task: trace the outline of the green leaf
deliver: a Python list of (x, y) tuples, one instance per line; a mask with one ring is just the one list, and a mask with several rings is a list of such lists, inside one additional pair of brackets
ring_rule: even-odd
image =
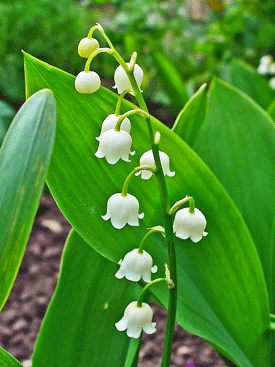
[(194, 95), (186, 104), (178, 116), (176, 120), (172, 130), (178, 135), (191, 147), (193, 146), (199, 133), (201, 127), (204, 121), (206, 113), (207, 101), (207, 85), (205, 84), (200, 87), (200, 88)]
[(275, 121), (275, 98), (269, 106), (267, 110), (267, 111), (271, 118)]
[[(122, 318), (125, 308), (130, 302), (137, 299), (140, 289), (138, 285), (124, 279), (120, 280), (115, 278), (115, 274), (119, 267), (97, 253), (73, 230), (68, 238), (62, 260), (61, 272), (59, 282), (41, 328), (33, 356), (33, 367), (71, 367), (95, 366), (99, 367), (114, 366), (123, 366), (131, 338), (127, 337), (126, 332), (118, 332), (114, 324)], [(138, 346), (138, 340), (131, 347), (134, 354)]]
[(151, 51), (151, 55), (154, 61), (154, 65), (158, 71), (159, 76), (161, 80), (165, 91), (171, 99), (172, 102), (178, 109), (180, 111), (188, 100), (189, 100), (189, 96), (186, 85), (183, 81), (181, 76), (173, 64), (161, 53), (156, 50)]
[(15, 114), (15, 112), (13, 108), (9, 106), (6, 102), (2, 101), (0, 101), (0, 144), (1, 144), (7, 131), (10, 124)]
[(27, 240), (30, 233), (42, 190), (51, 154), (53, 144), (55, 129), (55, 102), (52, 93), (48, 90), (44, 90), (37, 93), (28, 100), (24, 104), (15, 117), (5, 138), (0, 153), (0, 212), (1, 212), (0, 223), (0, 310), (2, 308), (9, 293), (17, 273), (24, 251)]
[(2, 348), (0, 346), (0, 366), (3, 367), (23, 367), (21, 363), (15, 359), (15, 358)]
[(257, 248), (265, 275), (270, 297), (270, 304), (273, 310), (274, 300), (274, 247), (271, 243), (272, 229), (275, 211), (275, 129), (274, 124), (267, 114), (246, 95), (219, 81), (215, 81), (211, 88), (209, 97), (208, 114), (197, 140), (194, 149), (213, 171), (224, 186), (239, 209), (251, 233)]
[[(253, 241), (241, 216), (221, 184), (196, 154), (175, 134), (152, 117), (153, 129), (161, 132), (160, 149), (166, 152), (171, 158), (171, 168), (176, 170), (175, 177), (166, 179), (172, 203), (188, 194), (195, 197), (197, 207), (206, 215), (208, 236), (198, 243), (176, 239), (176, 245), (179, 281), (178, 310), (177, 322), (187, 330), (206, 339), (236, 364), (245, 367), (261, 367), (269, 363), (270, 342), (265, 333), (269, 326), (269, 312), (267, 292), (260, 262)], [(143, 152), (150, 149), (149, 138), (144, 120), (139, 116), (131, 116), (133, 144), (133, 149), (137, 152), (131, 163), (119, 162), (114, 166), (107, 164), (105, 159), (96, 159), (94, 155), (99, 143), (94, 138), (99, 135), (101, 124), (108, 114), (113, 113), (118, 96), (102, 88), (92, 95), (81, 95), (76, 92), (74, 86), (74, 77), (37, 60), (29, 55), (25, 55), (27, 90), (28, 95), (43, 87), (50, 87), (55, 95), (58, 111), (58, 125), (55, 147), (47, 181), (56, 201), (65, 215), (85, 241), (101, 254), (113, 261), (117, 262), (128, 252), (137, 246), (146, 232), (146, 228), (162, 224), (159, 197), (156, 188), (155, 178), (146, 181), (136, 177), (130, 185), (129, 192), (139, 199), (141, 211), (145, 211), (145, 216), (138, 227), (125, 226), (121, 231), (115, 229), (100, 217), (106, 213), (106, 204), (109, 197), (116, 192), (120, 192), (126, 175), (139, 163), (139, 158)], [(156, 235), (146, 246), (146, 250), (151, 254), (159, 269), (158, 276), (164, 276), (164, 263), (167, 259), (163, 236)], [(155, 285), (152, 291), (161, 304), (167, 305), (167, 289), (161, 285)], [(133, 105), (124, 100), (123, 110), (133, 109)]]
[(266, 110), (275, 97), (275, 92), (270, 86), (268, 82), (264, 77), (260, 75), (249, 65), (240, 60), (235, 59), (231, 64), (229, 68), (228, 83), (244, 92), (258, 103), (262, 107)]

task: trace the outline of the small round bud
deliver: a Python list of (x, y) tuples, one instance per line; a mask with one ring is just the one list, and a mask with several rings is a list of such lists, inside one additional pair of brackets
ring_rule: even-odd
[(95, 72), (91, 71), (87, 72), (83, 71), (76, 76), (75, 82), (75, 86), (76, 90), (80, 93), (87, 94), (96, 92), (100, 87), (101, 83), (99, 75)]
[(93, 38), (92, 39), (86, 38), (81, 39), (81, 40), (78, 45), (78, 55), (84, 58), (88, 58), (98, 47), (99, 49), (99, 44), (97, 40)]

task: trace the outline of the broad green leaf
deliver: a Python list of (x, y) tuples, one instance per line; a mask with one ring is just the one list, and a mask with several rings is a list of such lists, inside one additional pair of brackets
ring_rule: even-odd
[(13, 108), (9, 106), (6, 102), (2, 101), (0, 101), (0, 144), (1, 144), (7, 131), (10, 124), (15, 114), (15, 112)]
[(151, 55), (154, 61), (154, 65), (156, 68), (161, 81), (162, 81), (163, 87), (165, 91), (171, 99), (172, 102), (178, 109), (180, 111), (188, 100), (189, 100), (189, 96), (186, 85), (183, 81), (181, 76), (173, 64), (161, 53), (156, 50), (151, 51)]
[(0, 366), (3, 367), (23, 367), (21, 363), (18, 362), (15, 358), (2, 348), (0, 346)]
[[(175, 177), (166, 179), (172, 203), (188, 194), (195, 197), (197, 206), (206, 216), (208, 221), (207, 230), (210, 234), (197, 244), (177, 239), (176, 245), (179, 281), (179, 297), (177, 321), (185, 329), (206, 339), (236, 364), (246, 367), (268, 365), (270, 348), (269, 339), (264, 335), (269, 326), (269, 312), (267, 292), (259, 259), (252, 239), (240, 214), (224, 189), (212, 173), (196, 154), (174, 133), (152, 117), (153, 128), (161, 133), (160, 149), (166, 152), (171, 158), (171, 168), (176, 170)], [(99, 143), (94, 138), (99, 135), (101, 124), (108, 114), (113, 113), (118, 96), (102, 88), (93, 95), (79, 95), (74, 88), (74, 77), (35, 59), (29, 55), (25, 55), (27, 90), (28, 96), (44, 86), (52, 89), (57, 102), (58, 113), (57, 136), (47, 182), (60, 208), (81, 236), (98, 252), (116, 263), (129, 251), (136, 247), (146, 232), (146, 228), (162, 224), (160, 207), (155, 178), (145, 181), (136, 176), (129, 187), (129, 192), (137, 197), (140, 203), (140, 209), (146, 213), (139, 227), (126, 226), (121, 230), (115, 229), (100, 217), (106, 213), (106, 204), (109, 197), (116, 192), (120, 192), (126, 175), (138, 164), (140, 155), (150, 148), (146, 125), (140, 116), (131, 116), (133, 144), (136, 155), (132, 157), (131, 163), (119, 162), (114, 166), (108, 165), (104, 159), (96, 159), (94, 155)], [(157, 276), (164, 276), (164, 263), (167, 259), (163, 236), (156, 236), (147, 243), (146, 249), (152, 256), (159, 269)], [(153, 294), (162, 304), (167, 305), (167, 289), (161, 284), (152, 289)], [(133, 107), (128, 101), (123, 102), (123, 111)]]
[(269, 106), (267, 110), (267, 111), (271, 118), (275, 121), (275, 98)]
[[(72, 367), (95, 366), (99, 367), (114, 366), (123, 366), (125, 361), (130, 340), (124, 332), (119, 332), (115, 327), (115, 323), (120, 320), (127, 305), (138, 297), (141, 288), (135, 283), (130, 282), (124, 279), (120, 280), (115, 278), (115, 274), (119, 267), (100, 255), (95, 251), (73, 230), (68, 238), (63, 256), (60, 278), (52, 300), (48, 309), (39, 334), (33, 357), (33, 367)], [(135, 349), (139, 346), (136, 343)]]
[(274, 124), (267, 114), (246, 95), (219, 81), (215, 81), (212, 86), (210, 92), (207, 118), (197, 139), (194, 149), (213, 171), (224, 186), (239, 209), (251, 233), (257, 248), (265, 275), (270, 297), (270, 304), (273, 309), (274, 302), (274, 247), (271, 243), (272, 229), (275, 211), (275, 129)]
[(228, 79), (228, 83), (244, 92), (258, 103), (262, 107), (266, 110), (275, 97), (275, 92), (270, 86), (268, 82), (264, 77), (260, 75), (249, 65), (240, 60), (236, 59), (231, 64), (229, 68)]
[(48, 90), (44, 90), (37, 93), (28, 100), (24, 104), (15, 117), (4, 140), (0, 153), (0, 210), (1, 214), (0, 221), (0, 307), (1, 310), (10, 291), (17, 273), (24, 251), (27, 240), (32, 227), (33, 222), (43, 187), (48, 166), (51, 155), (55, 131), (55, 102), (52, 93)]
[(201, 127), (204, 121), (206, 113), (207, 101), (207, 86), (205, 83), (194, 95), (186, 104), (178, 116), (176, 120), (172, 130), (178, 135), (191, 147), (193, 146), (199, 133)]

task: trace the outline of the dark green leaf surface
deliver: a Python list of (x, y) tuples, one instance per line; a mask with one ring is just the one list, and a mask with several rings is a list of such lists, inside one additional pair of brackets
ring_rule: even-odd
[(48, 90), (44, 90), (37, 93), (33, 96), (24, 104), (15, 117), (5, 138), (0, 153), (0, 209), (1, 213), (0, 222), (0, 308), (2, 308), (9, 293), (17, 273), (24, 251), (25, 247), (33, 222), (43, 187), (46, 173), (51, 155), (54, 138), (55, 128), (55, 102), (52, 93)]
[(266, 110), (275, 97), (275, 92), (270, 86), (267, 80), (262, 76), (258, 74), (256, 70), (249, 65), (245, 63), (240, 60), (236, 59), (231, 64), (229, 68), (228, 83), (244, 92), (258, 103), (262, 107)]
[(171, 100), (177, 107), (179, 111), (182, 109), (185, 104), (189, 99), (189, 95), (185, 84), (182, 79), (180, 74), (171, 62), (162, 54), (156, 50), (154, 50), (150, 53), (154, 60), (154, 64), (158, 71), (159, 76), (162, 83), (165, 91), (171, 99)]
[(20, 363), (12, 356), (6, 351), (2, 348), (0, 346), (0, 366), (3, 367), (23, 367), (21, 363)]
[(204, 121), (206, 113), (207, 101), (207, 86), (205, 83), (194, 95), (186, 104), (178, 116), (176, 120), (172, 130), (178, 135), (192, 148), (199, 133), (201, 127)]
[[(179, 296), (177, 320), (180, 325), (189, 331), (208, 340), (230, 359), (243, 367), (268, 365), (270, 347), (268, 339), (263, 336), (269, 325), (269, 311), (267, 294), (261, 266), (254, 244), (241, 216), (222, 186), (202, 161), (178, 136), (152, 117), (154, 128), (161, 132), (160, 149), (166, 152), (171, 158), (171, 168), (176, 170), (175, 177), (166, 179), (172, 203), (188, 194), (195, 197), (197, 206), (205, 215), (208, 221), (207, 230), (210, 234), (197, 244), (177, 239), (176, 244), (179, 280)], [(137, 151), (131, 163), (119, 162), (114, 166), (108, 165), (104, 159), (96, 159), (94, 154), (98, 146), (95, 137), (99, 135), (101, 123), (108, 114), (113, 113), (117, 99), (115, 94), (102, 88), (93, 95), (79, 95), (74, 88), (74, 77), (26, 55), (25, 59), (28, 96), (42, 87), (51, 87), (57, 101), (58, 119), (56, 142), (48, 178), (48, 184), (60, 208), (81, 236), (97, 251), (106, 257), (116, 262), (128, 252), (138, 245), (148, 227), (162, 224), (161, 220), (159, 198), (154, 177), (147, 181), (135, 177), (129, 187), (129, 192), (139, 199), (141, 210), (146, 214), (139, 227), (126, 226), (120, 230), (114, 229), (109, 222), (105, 222), (101, 217), (106, 211), (107, 200), (113, 193), (120, 192), (125, 177), (139, 162), (140, 155), (150, 148), (148, 135), (144, 121), (140, 116), (131, 116), (133, 144), (133, 149)], [(159, 268), (158, 276), (164, 275), (164, 263), (166, 259), (164, 239), (157, 235), (148, 242), (146, 248)], [(163, 285), (156, 286), (152, 291), (162, 304), (167, 305), (167, 291)], [(133, 106), (126, 100), (122, 107), (127, 110)]]
[(240, 92), (216, 80), (211, 87), (207, 117), (196, 142), (195, 149), (216, 175), (227, 190), (242, 214), (256, 244), (263, 267), (270, 296), (270, 303), (273, 308), (274, 302), (274, 249), (271, 243), (272, 227), (275, 211), (275, 130), (274, 123), (264, 111), (249, 98)]
[(267, 111), (271, 118), (275, 121), (275, 98), (273, 101), (269, 106), (267, 110)]
[(0, 101), (0, 144), (1, 144), (3, 140), (9, 126), (15, 114), (15, 110), (11, 107), (5, 102), (4, 101)]
[(125, 308), (129, 303), (137, 299), (140, 289), (137, 284), (124, 279), (120, 280), (115, 278), (115, 274), (119, 267), (97, 253), (73, 230), (68, 238), (62, 260), (61, 274), (58, 285), (42, 325), (33, 356), (33, 367), (74, 367), (95, 366), (99, 367), (114, 366), (123, 366), (126, 358), (128, 346), (131, 339), (127, 337), (126, 332), (118, 332), (114, 324), (122, 318)]

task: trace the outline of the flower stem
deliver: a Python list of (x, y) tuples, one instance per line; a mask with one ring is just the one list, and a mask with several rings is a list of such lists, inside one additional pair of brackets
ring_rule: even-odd
[(117, 122), (115, 127), (115, 131), (120, 131), (120, 127), (124, 119), (129, 116), (135, 114), (139, 114), (143, 116), (144, 118), (148, 117), (148, 113), (142, 110), (137, 108), (137, 109), (132, 110), (128, 111), (119, 117), (118, 121)]
[[(160, 159), (158, 147), (158, 143), (156, 143), (153, 129), (149, 113), (145, 102), (139, 87), (133, 73), (133, 68), (129, 68), (123, 59), (115, 49), (103, 30), (98, 29), (105, 39), (112, 50), (112, 54), (123, 68), (127, 75), (140, 108), (144, 111), (148, 113), (148, 117), (146, 118), (146, 122), (150, 138), (156, 169), (155, 175), (157, 179), (161, 202), (165, 232), (166, 244), (168, 255), (168, 264), (171, 276), (174, 283), (174, 287), (169, 289), (169, 297), (167, 319), (163, 355), (161, 367), (169, 367), (169, 364), (171, 355), (175, 323), (177, 303), (177, 281), (176, 258), (174, 239), (172, 216), (169, 214), (170, 206), (167, 187)], [(126, 195), (127, 193), (127, 185), (126, 187)]]
[(190, 213), (194, 213), (195, 206), (195, 202), (193, 197), (187, 196), (185, 198), (178, 201), (173, 205), (169, 211), (169, 213), (172, 217), (178, 209), (184, 204), (189, 201), (189, 211)]
[(140, 243), (138, 250), (138, 253), (142, 254), (143, 252), (143, 250), (145, 246), (145, 241), (147, 238), (148, 237), (152, 234), (157, 232), (162, 233), (157, 229), (152, 228), (152, 229), (149, 230), (145, 235)]
[(135, 174), (136, 173), (143, 170), (148, 170), (154, 173), (156, 171), (156, 167), (154, 166), (147, 165), (143, 165), (143, 166), (136, 167), (127, 177), (124, 182), (122, 189), (122, 196), (126, 196), (127, 194), (128, 188), (130, 181)]
[(167, 279), (165, 278), (159, 278), (157, 279), (156, 279), (146, 285), (142, 290), (139, 296), (137, 303), (137, 307), (142, 307), (142, 302), (145, 295), (148, 289), (153, 285), (161, 282), (166, 282), (167, 284)]
[(122, 101), (124, 97), (127, 93), (131, 92), (131, 90), (129, 89), (127, 89), (123, 91), (119, 97), (117, 103), (115, 111), (115, 115), (117, 118), (120, 114), (120, 110)]

